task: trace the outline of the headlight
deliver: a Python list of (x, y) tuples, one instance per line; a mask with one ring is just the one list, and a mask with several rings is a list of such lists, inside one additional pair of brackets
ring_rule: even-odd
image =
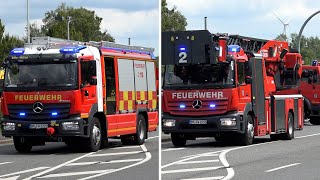
[(14, 131), (15, 129), (15, 123), (5, 122), (3, 123), (2, 124), (3, 130), (10, 131)]
[(236, 125), (236, 119), (234, 118), (222, 118), (220, 119), (221, 125), (226, 126), (232, 126)]
[(175, 125), (176, 120), (172, 119), (163, 119), (163, 126), (170, 127), (176, 126)]
[(62, 124), (63, 130), (79, 130), (79, 127), (78, 122), (63, 122)]

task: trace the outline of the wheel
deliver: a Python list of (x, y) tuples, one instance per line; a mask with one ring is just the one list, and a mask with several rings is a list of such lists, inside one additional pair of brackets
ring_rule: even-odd
[(187, 141), (185, 137), (181, 134), (177, 133), (171, 133), (171, 139), (174, 146), (179, 147), (185, 146)]
[(134, 136), (134, 144), (138, 145), (142, 145), (145, 141), (147, 132), (146, 123), (144, 116), (140, 114), (138, 117), (138, 122), (137, 131), (135, 135)]
[(32, 144), (29, 142), (27, 138), (21, 137), (13, 137), (14, 145), (16, 150), (21, 153), (26, 153), (30, 152), (32, 148)]
[(254, 128), (253, 119), (251, 115), (247, 115), (245, 122), (246, 123), (245, 130), (244, 134), (240, 134), (239, 139), (239, 144), (242, 145), (246, 146), (247, 145), (251, 145), (253, 143), (254, 135)]
[(100, 122), (98, 118), (94, 117), (92, 120), (92, 122), (90, 124), (90, 136), (86, 143), (87, 143), (87, 150), (92, 152), (92, 151), (94, 152), (99, 150), (101, 146), (102, 135), (101, 132), (101, 126)]
[(320, 125), (320, 118), (314, 117), (310, 117), (310, 121), (309, 122), (313, 125)]
[(290, 140), (294, 138), (294, 121), (292, 113), (289, 113), (288, 116), (288, 128), (286, 133), (282, 134), (282, 138), (285, 140)]

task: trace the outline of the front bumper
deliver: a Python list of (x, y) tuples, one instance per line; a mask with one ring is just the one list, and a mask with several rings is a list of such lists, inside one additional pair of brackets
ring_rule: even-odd
[[(162, 131), (165, 133), (182, 133), (203, 134), (209, 134), (216, 135), (214, 134), (233, 133), (244, 133), (244, 125), (242, 115), (236, 112), (231, 112), (233, 113), (229, 113), (222, 115), (217, 116), (201, 117), (194, 117), (176, 116), (172, 116), (168, 114), (164, 113), (162, 117)], [(220, 119), (224, 119), (222, 118), (228, 118), (235, 119), (236, 123), (235, 125), (229, 126), (225, 125), (221, 125), (221, 123)], [(164, 126), (163, 120), (165, 119), (174, 119), (175, 121), (175, 126), (170, 127)], [(190, 124), (190, 120), (207, 120), (207, 124)]]
[[(73, 136), (82, 137), (88, 137), (89, 135), (87, 130), (88, 128), (88, 124), (84, 120), (79, 117), (81, 116), (72, 116), (67, 119), (55, 120), (44, 120), (39, 121), (25, 120), (20, 120), (10, 119), (6, 117), (1, 118), (0, 122), (2, 134), (2, 136), (11, 137), (11, 136), (40, 137), (48, 137), (49, 135), (47, 133), (47, 128), (33, 129), (29, 128), (31, 124), (39, 124), (43, 125), (47, 124), (49, 128), (50, 127), (51, 127), (55, 129), (54, 135), (50, 135), (53, 137), (69, 137)], [(78, 122), (79, 128), (78, 130), (64, 130), (62, 124), (64, 122)], [(5, 130), (2, 124), (4, 123), (14, 123), (15, 125), (15, 129), (13, 130)]]

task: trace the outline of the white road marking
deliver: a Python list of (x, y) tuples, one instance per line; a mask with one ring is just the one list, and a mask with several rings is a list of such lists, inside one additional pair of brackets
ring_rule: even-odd
[(118, 160), (104, 161), (106, 162), (102, 161), (99, 161), (85, 162), (72, 163), (65, 165), (68, 166), (83, 166), (87, 165), (100, 164), (109, 164), (118, 163), (133, 162), (141, 161), (144, 159), (140, 158), (142, 159), (130, 159)]
[(216, 167), (211, 167), (199, 168), (183, 169), (172, 170), (162, 171), (161, 174), (167, 174), (176, 173), (187, 172), (202, 171), (207, 171), (219, 169), (224, 167), (222, 166), (218, 166)]
[(298, 139), (308, 137), (316, 136), (320, 135), (320, 133), (315, 133), (317, 134), (312, 134), (298, 137), (295, 137), (295, 139)]
[(162, 152), (174, 151), (186, 149), (187, 148), (170, 148), (162, 150)]
[(142, 159), (132, 159), (118, 160), (113, 160), (105, 162), (100, 162), (100, 164), (108, 164), (117, 163), (130, 162), (134, 162), (141, 161), (144, 159), (140, 158)]
[(111, 170), (103, 170), (89, 171), (75, 172), (67, 173), (51, 174), (41, 177), (37, 177), (40, 178), (54, 178), (61, 177), (76, 176), (82, 175), (97, 174), (102, 173), (107, 171), (111, 171), (114, 169), (109, 169)]
[(113, 150), (118, 149), (129, 149), (136, 148), (140, 148), (140, 146), (122, 146), (120, 147), (119, 147), (109, 148)]
[(94, 154), (87, 156), (90, 157), (95, 157), (108, 156), (123, 155), (134, 154), (138, 154), (144, 152), (142, 151), (132, 151), (128, 152), (125, 152), (111, 153), (98, 154)]
[(15, 176), (7, 178), (0, 178), (0, 180), (16, 180), (21, 176), (19, 175), (17, 176)]
[(291, 164), (279, 167), (265, 171), (266, 172), (271, 172), (285, 168), (298, 165), (302, 163), (293, 163), (295, 164)]
[(30, 172), (37, 171), (50, 168), (51, 167), (39, 167), (37, 168), (29, 169), (25, 170), (12, 173), (3, 175), (0, 175), (0, 178), (5, 177), (17, 175)]
[(91, 162), (86, 162), (72, 163), (65, 165), (68, 166), (80, 166), (89, 165), (98, 164), (101, 162), (99, 161), (95, 161)]
[(182, 165), (183, 164), (191, 164), (204, 163), (219, 162), (219, 160), (202, 160), (198, 161), (189, 161), (177, 163), (178, 164)]
[(183, 180), (219, 180), (225, 177), (223, 176), (218, 176), (214, 177), (210, 177), (196, 178), (184, 179), (180, 179)]
[(91, 179), (102, 176), (115, 172), (130, 168), (136, 166), (137, 166), (146, 162), (150, 160), (151, 158), (152, 157), (150, 152), (148, 152), (147, 147), (146, 149), (145, 145), (141, 145), (140, 147), (141, 147), (146, 156), (146, 158), (141, 161), (134, 164), (132, 164), (127, 166), (121, 167), (123, 168), (116, 169), (112, 171), (106, 171), (100, 174), (95, 175), (80, 179), (78, 180), (84, 180)]
[(185, 158), (196, 157), (194, 156), (199, 157), (212, 157), (220, 155), (218, 154), (204, 154), (200, 155), (195, 155), (185, 156), (181, 158), (183, 159)]
[(152, 137), (147, 137), (149, 138), (145, 140), (155, 139), (153, 138), (159, 138), (159, 136), (154, 136)]
[(12, 162), (3, 162), (1, 163), (0, 164), (0, 165), (9, 164), (10, 163), (14, 163)]
[(32, 178), (36, 178), (48, 173), (60, 168), (66, 165), (74, 162), (86, 157), (95, 153), (97, 152), (91, 152), (79, 157), (66, 162), (51, 168), (47, 170), (41, 172), (37, 174), (36, 174), (22, 180), (31, 180)]
[(227, 176), (226, 176), (221, 180), (229, 180), (233, 178), (235, 173), (233, 169), (234, 168), (227, 168)]

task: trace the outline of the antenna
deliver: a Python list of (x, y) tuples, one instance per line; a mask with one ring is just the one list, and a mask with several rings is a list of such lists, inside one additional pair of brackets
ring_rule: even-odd
[(279, 18), (275, 12), (272, 13), (277, 17), (277, 18), (283, 25), (283, 34), (284, 34), (286, 39), (284, 40), (287, 40), (287, 28), (289, 25), (289, 23), (291, 19), (289, 19), (285, 22), (284, 22)]

